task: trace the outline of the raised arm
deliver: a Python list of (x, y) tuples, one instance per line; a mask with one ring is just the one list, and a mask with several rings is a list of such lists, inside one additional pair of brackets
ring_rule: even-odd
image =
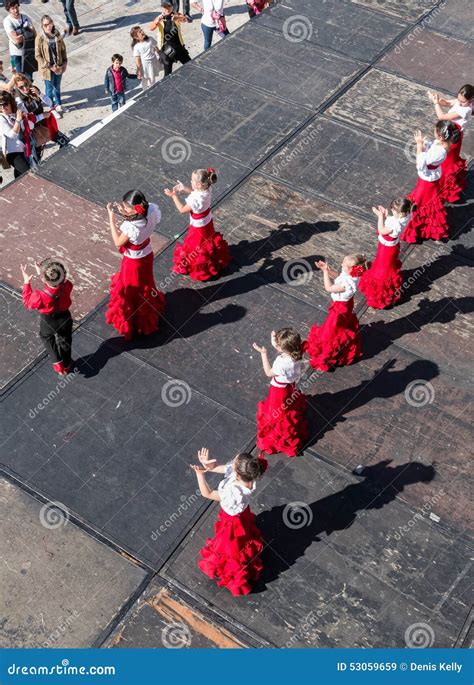
[(179, 198), (177, 192), (176, 187), (170, 190), (167, 187), (164, 191), (165, 195), (172, 198), (173, 201), (178, 212), (182, 214), (191, 213), (191, 208), (187, 204), (183, 204)]
[(212, 490), (208, 484), (205, 477), (205, 471), (204, 467), (199, 466), (195, 465), (191, 465), (191, 468), (195, 471), (197, 478), (199, 488), (202, 496), (208, 499), (216, 501), (220, 501), (220, 497), (218, 492), (216, 490)]
[(266, 348), (262, 346), (259, 346), (255, 343), (253, 343), (253, 348), (261, 354), (261, 359), (264, 372), (267, 377), (273, 377), (276, 375), (273, 371), (270, 363), (268, 358), (268, 354)]
[(331, 293), (339, 293), (344, 292), (345, 288), (342, 286), (332, 284), (332, 279), (336, 277), (332, 276), (335, 272), (331, 270), (327, 263), (322, 261), (319, 261), (314, 264), (323, 271), (323, 278), (325, 291)]
[(123, 246), (127, 243), (129, 239), (127, 235), (119, 230), (116, 224), (116, 218), (113, 209), (113, 204), (108, 202), (107, 207), (108, 215), (109, 219), (109, 223), (113, 241), (116, 247), (118, 248)]
[(218, 473), (225, 473), (226, 466), (222, 464), (218, 464), (217, 459), (209, 459), (209, 450), (206, 448), (201, 448), (198, 452), (198, 459), (201, 464), (205, 469), (206, 471)]

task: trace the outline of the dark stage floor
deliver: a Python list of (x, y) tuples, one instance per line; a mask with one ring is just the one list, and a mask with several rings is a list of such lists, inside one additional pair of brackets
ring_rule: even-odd
[[(309, 388), (311, 439), (298, 460), (274, 456), (253, 505), (266, 540), (264, 576), (251, 596), (235, 599), (201, 574), (195, 565), (199, 548), (211, 530), (217, 510), (200, 497), (189, 463), (203, 444), (223, 460), (255, 445), (255, 407), (268, 389), (252, 341), (267, 343), (271, 329), (290, 324), (306, 335), (312, 323), (323, 321), (328, 303), (318, 271), (292, 280), (292, 262), (306, 267), (322, 257), (337, 265), (345, 254), (360, 250), (372, 256), (376, 246), (372, 207), (410, 190), (416, 178), (411, 140), (414, 127), (429, 130), (434, 116), (425, 91), (430, 86), (451, 94), (467, 80), (473, 37), (465, 21), (468, 1), (289, 0), (281, 2), (139, 98), (135, 104), (79, 146), (57, 153), (42, 167), (3, 190), (1, 198), (10, 239), (2, 257), (3, 349), (0, 378), (3, 387), (2, 486), (8, 512), (2, 585), (8, 593), (6, 646), (42, 646), (58, 622), (72, 616), (60, 646), (168, 647), (170, 626), (180, 626), (179, 638), (186, 647), (403, 647), (414, 624), (427, 624), (432, 647), (468, 646), (469, 637), (472, 543), (470, 446), (471, 442), (473, 300), (468, 278), (473, 261), (472, 227), (473, 173), (463, 199), (449, 210), (451, 241), (403, 248), (405, 275), (412, 282), (399, 306), (384, 312), (367, 310), (360, 295), (356, 304), (363, 328), (365, 358), (353, 366), (318, 376)], [(163, 218), (154, 237), (156, 284), (166, 295), (167, 307), (159, 334), (128, 344), (104, 323), (108, 281), (120, 262), (107, 237), (105, 203), (138, 186), (161, 207)], [(175, 240), (187, 227), (161, 190), (200, 166), (217, 168), (215, 220), (231, 245), (234, 265), (220, 279), (200, 285), (169, 273)], [(37, 317), (21, 307), (18, 267), (46, 247), (68, 261), (75, 284), (74, 375), (59, 383), (36, 337)], [(70, 527), (50, 526), (42, 537), (42, 506), (66, 512)], [(286, 40), (285, 28), (296, 14), (305, 17), (306, 40)], [(52, 202), (62, 221), (43, 220), (30, 227), (31, 208), (45, 218)], [(41, 590), (50, 563), (61, 591)], [(306, 516), (305, 526), (286, 526), (289, 508)], [(31, 604), (39, 592), (46, 629)], [(87, 588), (98, 600), (79, 607)], [(472, 132), (463, 143), (467, 155), (474, 151)], [(180, 164), (169, 152), (178, 140)], [(80, 600), (65, 602), (68, 587)], [(424, 397), (410, 393), (415, 383)]]

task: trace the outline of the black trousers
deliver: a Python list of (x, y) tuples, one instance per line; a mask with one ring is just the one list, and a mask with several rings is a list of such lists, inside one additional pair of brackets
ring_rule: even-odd
[[(183, 0), (183, 14), (188, 15), (190, 14), (190, 0)], [(173, 11), (175, 12), (179, 12), (180, 0), (171, 0), (171, 2), (173, 6)]]
[(24, 154), (25, 153), (16, 152), (12, 153), (8, 153), (6, 156), (7, 161), (14, 169), (14, 177), (17, 178), (28, 171), (30, 167), (28, 162)]
[(66, 368), (71, 364), (71, 356), (72, 334), (73, 321), (69, 310), (65, 311), (47, 315), (41, 313), (40, 326), (40, 336), (48, 353), (55, 363), (62, 361)]
[(187, 50), (184, 46), (176, 47), (174, 45), (176, 51), (176, 55), (173, 60), (169, 60), (167, 56), (161, 51), (160, 59), (162, 62), (164, 69), (164, 77), (172, 73), (173, 62), (180, 61), (182, 65), (192, 60)]

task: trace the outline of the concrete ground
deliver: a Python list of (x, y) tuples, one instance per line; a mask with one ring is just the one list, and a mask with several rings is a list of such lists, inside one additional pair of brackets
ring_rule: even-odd
[[(66, 38), (68, 57), (68, 70), (64, 77), (62, 86), (63, 104), (66, 112), (59, 124), (60, 129), (70, 137), (74, 137), (110, 114), (110, 98), (105, 94), (103, 86), (105, 70), (110, 64), (110, 56), (117, 52), (124, 56), (124, 66), (132, 73), (136, 72), (130, 44), (130, 28), (139, 24), (151, 35), (147, 28), (155, 16), (160, 13), (160, 0), (76, 0), (76, 9), (81, 27), (81, 34)], [(22, 0), (21, 11), (32, 19), (35, 27), (39, 29), (41, 16), (46, 13), (52, 17), (58, 29), (62, 32), (65, 27), (65, 18), (60, 0), (49, 0), (48, 4), (36, 0)], [(188, 50), (193, 58), (202, 52), (203, 40), (199, 15), (191, 7), (193, 22), (185, 26), (183, 30)], [(231, 32), (248, 20), (245, 0), (226, 0), (226, 20)], [(8, 40), (2, 26), (0, 30), (0, 56), (3, 61), (5, 75), (10, 76), (9, 63)], [(3, 185), (13, 180), (13, 170), (2, 170)], [(130, 81), (129, 97), (141, 92), (141, 86)], [(45, 149), (44, 160), (58, 149), (52, 144)], [(35, 82), (44, 92), (43, 82), (37, 77)], [(2, 1), (0, 14), (3, 20), (6, 12)], [(216, 36), (215, 43), (221, 40)], [(180, 67), (179, 62), (174, 69)]]

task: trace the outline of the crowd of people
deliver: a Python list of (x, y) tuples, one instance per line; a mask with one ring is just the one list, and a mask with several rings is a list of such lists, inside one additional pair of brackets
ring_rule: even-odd
[[(354, 311), (354, 296), (359, 288), (371, 308), (380, 309), (396, 306), (401, 297), (403, 282), (402, 265), (399, 258), (400, 242), (417, 243), (430, 239), (437, 241), (449, 239), (446, 204), (458, 201), (466, 185), (466, 162), (461, 155), (463, 133), (473, 114), (474, 88), (469, 83), (460, 88), (456, 98), (445, 100), (436, 92), (428, 92), (436, 120), (430, 139), (418, 131), (414, 134), (418, 180), (414, 189), (405, 196), (393, 199), (388, 207), (372, 207), (376, 220), (377, 252), (371, 264), (364, 254), (346, 254), (338, 271), (322, 260), (315, 263), (323, 276), (323, 287), (330, 297), (329, 311), (322, 325), (314, 324), (304, 337), (290, 326), (271, 332), (270, 343), (278, 355), (272, 364), (265, 346), (254, 343), (253, 348), (260, 354), (263, 372), (271, 380), (267, 397), (256, 406), (257, 455), (239, 453), (229, 464), (218, 464), (204, 448), (198, 452), (198, 464), (193, 466), (202, 496), (221, 503), (214, 534), (201, 551), (200, 569), (235, 595), (248, 594), (261, 571), (263, 541), (248, 504), (268, 464), (266, 456), (281, 453), (293, 458), (302, 453), (309, 436), (305, 394), (297, 387), (302, 375), (304, 356), (318, 372), (328, 372), (363, 358), (363, 343), (358, 319)], [(112, 276), (105, 321), (128, 340), (157, 333), (166, 304), (165, 295), (157, 289), (153, 274), (154, 260), (151, 237), (162, 216), (158, 204), (148, 201), (141, 189), (129, 190), (120, 201), (107, 204), (111, 240), (122, 255), (120, 271)], [(223, 235), (215, 229), (212, 213), (212, 188), (219, 179), (215, 168), (194, 169), (188, 186), (179, 181), (171, 188), (164, 189), (164, 196), (172, 201), (178, 215), (189, 215), (189, 228), (183, 241), (175, 244), (172, 271), (201, 283), (218, 276), (230, 265), (233, 253)], [(44, 78), (51, 83), (43, 95), (25, 73), (13, 75), (8, 92), (1, 93), (2, 133), (6, 141), (5, 156), (20, 175), (24, 170), (35, 138), (24, 124), (34, 117), (34, 131), (40, 123), (53, 141), (61, 142), (54, 115), (44, 110), (60, 100), (60, 76), (49, 63)], [(48, 259), (34, 266), (44, 285), (33, 291), (27, 267), (22, 265), (24, 306), (40, 313), (40, 332), (55, 372), (64, 376), (72, 371), (72, 318), (70, 313), (72, 284), (60, 259)], [(137, 66), (137, 77), (149, 87), (156, 77), (156, 63), (168, 42), (175, 53), (167, 52), (169, 74), (175, 57), (184, 64), (188, 59), (180, 28), (189, 20), (186, 2), (182, 16), (172, 4), (164, 2), (160, 13), (151, 26), (160, 33), (160, 46), (139, 27), (132, 28), (133, 50)], [(128, 72), (123, 66), (123, 57), (116, 53), (104, 81), (114, 109), (123, 104)], [(47, 44), (40, 43), (41, 35), (37, 37), (36, 54), (45, 57), (54, 42), (56, 65), (64, 69), (68, 59), (62, 40), (53, 32), (54, 27), (43, 17), (41, 30), (47, 38)], [(217, 490), (212, 489), (205, 479), (208, 471), (225, 475)], [(218, 0), (203, 0), (201, 10), (218, 5)], [(203, 30), (206, 45), (212, 41), (212, 33)], [(252, 11), (257, 14), (262, 3), (253, 2)]]

